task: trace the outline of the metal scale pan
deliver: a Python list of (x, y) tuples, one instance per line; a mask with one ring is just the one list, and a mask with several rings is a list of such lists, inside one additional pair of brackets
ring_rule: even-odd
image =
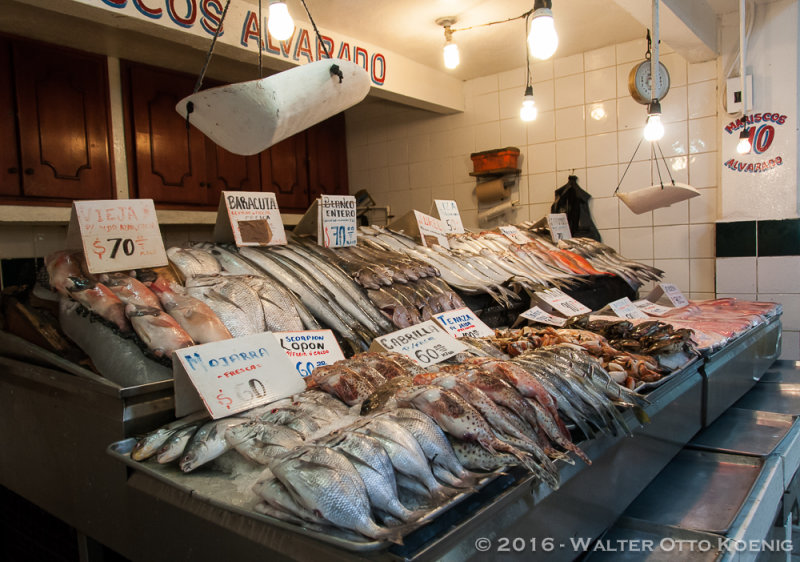
[(689, 447), (711, 451), (756, 456), (765, 456), (771, 454), (791, 430), (798, 417), (784, 414), (739, 408), (734, 407), (729, 409), (718, 418), (713, 424), (701, 432), (689, 443)]

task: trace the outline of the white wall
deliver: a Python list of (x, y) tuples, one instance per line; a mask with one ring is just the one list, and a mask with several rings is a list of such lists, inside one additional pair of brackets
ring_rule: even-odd
[[(634, 215), (612, 195), (640, 137), (647, 110), (631, 99), (627, 87), (628, 71), (645, 56), (645, 40), (637, 40), (533, 65), (534, 95), (540, 112), (537, 120), (527, 125), (518, 118), (525, 82), (524, 68), (472, 80), (465, 84), (465, 113), (444, 117), (384, 103), (372, 103), (347, 111), (348, 151), (351, 192), (366, 188), (380, 205), (389, 205), (398, 217), (413, 208), (429, 212), (433, 198), (456, 199), (466, 226), (478, 228), (474, 178), (470, 177), (472, 152), (515, 145), (522, 150), (522, 174), (511, 198), (519, 199), (523, 206), (494, 223), (536, 220), (548, 212), (555, 191), (573, 170), (581, 186), (592, 195), (592, 214), (605, 242), (629, 257), (665, 269), (668, 281), (674, 282), (692, 298), (711, 298), (714, 294), (714, 223), (717, 211), (717, 62), (690, 64), (664, 46), (662, 60), (671, 73), (672, 87), (662, 104), (667, 131), (661, 145), (675, 179), (701, 188), (702, 197), (643, 215)], [(659, 177), (649, 159), (649, 149), (643, 143), (620, 188), (623, 192), (650, 185)], [(598, 121), (591, 116), (599, 108), (607, 115)]]

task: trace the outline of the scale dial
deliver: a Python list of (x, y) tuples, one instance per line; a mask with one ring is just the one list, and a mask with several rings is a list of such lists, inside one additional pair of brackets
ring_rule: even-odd
[(670, 83), (670, 79), (668, 71), (664, 64), (659, 61), (658, 66), (659, 70), (656, 77), (656, 89), (655, 93), (651, 93), (651, 64), (650, 60), (646, 60), (631, 69), (628, 80), (628, 85), (630, 93), (634, 99), (641, 104), (648, 104), (653, 100), (660, 100), (664, 98), (669, 91)]

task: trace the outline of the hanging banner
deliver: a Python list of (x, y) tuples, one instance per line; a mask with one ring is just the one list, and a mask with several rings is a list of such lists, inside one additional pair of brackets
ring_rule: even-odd
[(93, 274), (142, 268), (163, 266), (168, 264), (163, 241), (152, 199), (127, 199), (123, 200), (93, 200), (73, 202), (67, 234), (67, 246), (74, 248), (82, 247), (89, 271)]

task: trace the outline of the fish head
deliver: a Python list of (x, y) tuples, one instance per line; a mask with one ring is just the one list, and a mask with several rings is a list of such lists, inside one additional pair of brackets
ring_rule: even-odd
[(164, 312), (156, 307), (145, 306), (133, 304), (127, 304), (125, 307), (125, 313), (128, 318), (131, 318), (147, 316), (158, 316)]
[(82, 277), (72, 276), (68, 277), (70, 284), (66, 289), (71, 292), (76, 292), (94, 288), (96, 286), (96, 282), (88, 278)]

